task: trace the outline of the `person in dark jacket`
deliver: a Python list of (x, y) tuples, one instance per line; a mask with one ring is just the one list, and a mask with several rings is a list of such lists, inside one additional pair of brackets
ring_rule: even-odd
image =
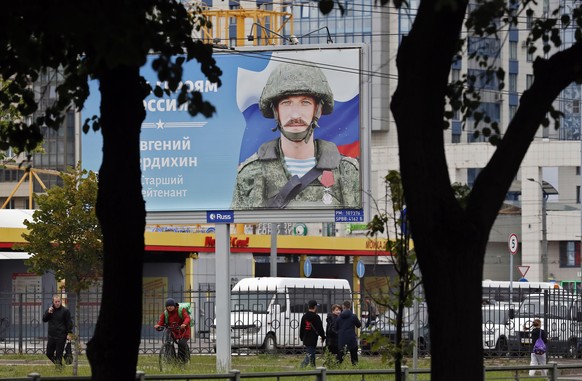
[(46, 351), (46, 355), (53, 363), (59, 367), (63, 365), (62, 363), (63, 353), (67, 339), (71, 337), (72, 334), (73, 324), (70, 312), (67, 308), (62, 305), (62, 300), (58, 295), (54, 295), (52, 304), (44, 313), (42, 319), (43, 322), (48, 323), (48, 337)]
[[(543, 342), (547, 345), (547, 335), (545, 331), (541, 329), (541, 319), (534, 319), (532, 323), (531, 338), (531, 343), (533, 347), (540, 336), (541, 336)], [(547, 360), (546, 353), (534, 353), (533, 349), (532, 349), (530, 365), (546, 365)], [(537, 370), (533, 369), (529, 371), (529, 376), (535, 376), (536, 371)], [(547, 370), (545, 369), (541, 371), (543, 376), (547, 376)]]
[(336, 323), (336, 328), (338, 336), (339, 353), (338, 354), (338, 362), (341, 363), (347, 349), (350, 353), (352, 365), (356, 365), (358, 362), (358, 347), (356, 333), (355, 329), (361, 327), (362, 325), (360, 321), (357, 317), (351, 310), (351, 302), (346, 300), (343, 304), (343, 309)]
[(308, 311), (302, 316), (300, 324), (300, 333), (299, 331), (300, 338), (303, 342), (306, 349), (306, 354), (305, 358), (301, 364), (301, 368), (310, 364), (315, 367), (315, 355), (318, 337), (321, 337), (321, 341), (324, 342), (326, 338), (321, 318), (316, 312), (317, 308), (317, 302), (311, 299), (308, 303)]
[(336, 328), (336, 322), (341, 312), (342, 308), (339, 304), (332, 304), (332, 312), (327, 314), (326, 323), (326, 347), (328, 351), (336, 356), (336, 359), (339, 352), (338, 339)]
[(365, 304), (367, 312), (365, 327), (366, 328), (367, 328), (376, 324), (376, 320), (378, 315), (378, 311), (376, 306), (373, 300), (368, 296), (366, 296), (364, 302), (365, 300)]

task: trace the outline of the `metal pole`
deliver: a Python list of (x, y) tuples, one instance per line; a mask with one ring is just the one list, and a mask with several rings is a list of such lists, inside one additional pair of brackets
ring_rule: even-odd
[(509, 300), (511, 304), (513, 302), (512, 298), (513, 292), (513, 268), (514, 264), (513, 259), (514, 256), (511, 252), (510, 255), (510, 267), (509, 282), (510, 280), (509, 287), (509, 292), (510, 290), (509, 296)]
[(532, 178), (527, 178), (528, 181), (534, 182), (538, 184), (542, 193), (542, 209), (541, 213), (542, 223), (542, 236), (541, 251), (542, 277), (542, 281), (546, 282), (548, 279), (548, 254), (547, 233), (547, 229), (546, 222), (547, 224), (546, 208), (548, 193), (544, 190), (543, 183), (543, 179), (541, 182), (536, 180)]
[(230, 274), (229, 270), (230, 238), (230, 224), (216, 224), (215, 230), (216, 244), (215, 248), (216, 262), (216, 300), (215, 304), (216, 314), (216, 369), (218, 373), (224, 373), (229, 371), (231, 366), (230, 309)]
[(548, 280), (548, 253), (547, 230), (547, 215), (546, 210), (547, 200), (548, 196), (542, 186), (542, 198), (543, 196), (542, 203), (542, 265), (543, 277), (542, 281), (547, 282)]
[[(416, 370), (418, 369), (418, 345), (419, 341), (420, 321), (420, 312), (419, 303), (420, 289), (418, 286), (414, 292), (415, 296), (413, 301), (414, 317), (415, 315), (413, 330), (414, 328), (413, 335), (414, 344), (413, 349), (413, 369)], [(414, 267), (414, 271), (418, 282), (421, 276), (420, 271), (417, 263)], [(417, 373), (413, 373), (413, 381), (417, 381)]]
[(277, 277), (277, 244), (278, 224), (276, 223), (271, 223), (271, 239), (270, 262), (270, 277)]

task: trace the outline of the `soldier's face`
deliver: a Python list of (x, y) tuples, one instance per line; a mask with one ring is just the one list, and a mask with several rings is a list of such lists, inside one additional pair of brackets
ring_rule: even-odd
[(286, 131), (293, 132), (301, 132), (307, 129), (314, 117), (316, 106), (316, 99), (307, 95), (300, 95), (298, 96), (291, 96), (281, 99), (277, 105), (277, 109), (281, 125)]

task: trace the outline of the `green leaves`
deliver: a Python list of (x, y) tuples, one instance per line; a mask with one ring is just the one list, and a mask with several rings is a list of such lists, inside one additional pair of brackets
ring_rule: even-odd
[(321, 13), (325, 15), (329, 14), (333, 8), (334, 4), (333, 0), (320, 0), (318, 4), (318, 7)]
[[(386, 245), (379, 250), (384, 251), (396, 274), (386, 277), (386, 287), (379, 289), (366, 290), (376, 304), (393, 313), (395, 325), (401, 330), (403, 322), (403, 311), (405, 306), (411, 306), (415, 296), (415, 291), (420, 284), (419, 279), (416, 273), (417, 268), (416, 255), (411, 246), (411, 236), (407, 216), (404, 192), (400, 172), (391, 169), (384, 178), (386, 189), (386, 195), (383, 207), (375, 200), (377, 212), (368, 224), (367, 236), (373, 239), (379, 239), (379, 236), (386, 237)], [(382, 336), (378, 334), (367, 335), (366, 339), (371, 343), (372, 350), (380, 352), (384, 360), (393, 359), (397, 362), (401, 362), (403, 354), (410, 343), (405, 341), (393, 342)]]
[(103, 250), (102, 245), (102, 233), (95, 212), (98, 182), (96, 173), (82, 170), (79, 162), (76, 168), (70, 168), (68, 172), (61, 175), (63, 186), (50, 188), (47, 193), (36, 197), (38, 208), (33, 215), (32, 221), (26, 220), (25, 225), (28, 229), (28, 233), (22, 234), (28, 244), (18, 245), (14, 249), (26, 251), (33, 255), (25, 263), (31, 271), (41, 275), (47, 272), (53, 272), (58, 280), (65, 279), (75, 292), (88, 288), (102, 273)]

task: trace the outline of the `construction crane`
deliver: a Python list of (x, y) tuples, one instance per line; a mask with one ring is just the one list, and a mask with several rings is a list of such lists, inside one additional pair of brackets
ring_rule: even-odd
[[(209, 28), (205, 26), (201, 28), (201, 39), (205, 42), (210, 43), (219, 44), (223, 41), (231, 41), (232, 34), (236, 35), (235, 46), (243, 46), (247, 45), (258, 46), (279, 45), (287, 43), (291, 41), (290, 36), (289, 38), (282, 36), (283, 30), (287, 26), (289, 30), (289, 34), (293, 36), (293, 17), (292, 13), (283, 11), (248, 8), (242, 8), (229, 10), (223, 9), (202, 9), (201, 14), (210, 21), (212, 26)], [(262, 37), (257, 39), (253, 34), (253, 29), (256, 25), (255, 32)], [(235, 33), (232, 33), (232, 28), (235, 28)]]
[(6, 169), (13, 170), (24, 171), (24, 173), (6, 200), (0, 208), (1, 209), (5, 209), (5, 208), (21, 185), (28, 177), (29, 181), (29, 205), (32, 209), (33, 189), (33, 182), (35, 178), (44, 191), (46, 191), (46, 186), (38, 175), (39, 174), (46, 174), (59, 176), (62, 173), (59, 171), (47, 169), (41, 169), (33, 168), (28, 165), (1, 164), (0, 169)]

